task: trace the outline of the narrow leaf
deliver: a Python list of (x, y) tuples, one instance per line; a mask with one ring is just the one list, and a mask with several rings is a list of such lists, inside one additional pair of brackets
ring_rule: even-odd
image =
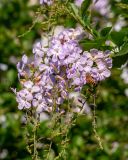
[(100, 44), (93, 42), (85, 42), (87, 43), (82, 43), (80, 44), (83, 49), (85, 50), (89, 50), (93, 48), (99, 48), (100, 46)]
[(101, 35), (101, 36), (105, 37), (106, 35), (107, 37), (110, 32), (112, 28), (113, 27), (105, 27), (107, 28), (103, 28), (100, 33)]
[(81, 6), (81, 14), (83, 18), (84, 14), (86, 14), (87, 11), (92, 2), (92, 0), (84, 0)]
[(79, 16), (79, 10), (77, 6), (73, 3), (69, 3), (71, 8), (75, 15)]

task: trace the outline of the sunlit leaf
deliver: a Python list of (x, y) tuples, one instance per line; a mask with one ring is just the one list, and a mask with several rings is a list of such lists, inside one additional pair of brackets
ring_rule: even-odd
[(102, 37), (103, 36), (107, 36), (110, 32), (112, 28), (113, 27), (105, 27), (107, 28), (103, 28), (100, 33)]
[(115, 31), (111, 32), (110, 36), (112, 41), (118, 46), (121, 46), (124, 42), (126, 36), (128, 39), (128, 30), (126, 29), (123, 30), (119, 31), (120, 32)]
[[(126, 43), (121, 49), (118, 53), (114, 54), (113, 57), (121, 56), (124, 55), (128, 54), (128, 43)], [(128, 58), (128, 57), (127, 56), (127, 58)]]

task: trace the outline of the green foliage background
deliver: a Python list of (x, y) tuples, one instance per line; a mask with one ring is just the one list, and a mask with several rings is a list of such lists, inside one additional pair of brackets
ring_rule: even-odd
[[(15, 64), (24, 52), (29, 55), (31, 52), (32, 45), (35, 41), (41, 37), (42, 30), (41, 26), (37, 24), (33, 27), (31, 31), (26, 34), (22, 37), (17, 37), (26, 32), (32, 24), (33, 18), (39, 6), (38, 5), (29, 5), (29, 0), (1, 0), (0, 3), (0, 64), (7, 64), (7, 71), (0, 70), (0, 159), (11, 160), (27, 160), (31, 159), (25, 148), (24, 131), (25, 133), (24, 124), (22, 118), (24, 113), (22, 111), (18, 111), (17, 104), (15, 100), (15, 96), (12, 92), (10, 88), (13, 87), (19, 87), (16, 68)], [(124, 91), (127, 86), (120, 77), (121, 71), (115, 67), (112, 71), (112, 76), (108, 79), (100, 84), (98, 91), (98, 96), (96, 101), (97, 105), (96, 113), (97, 115), (97, 130), (99, 134), (102, 139), (104, 149), (100, 150), (96, 139), (93, 133), (92, 124), (92, 120), (89, 115), (81, 116), (77, 121), (76, 125), (71, 129), (70, 134), (71, 139), (68, 151), (69, 156), (68, 160), (127, 160), (128, 158), (128, 98), (125, 97)], [(114, 0), (110, 0), (111, 7), (111, 11), (114, 15), (114, 18), (111, 19), (103, 17), (100, 15), (96, 15), (101, 19), (97, 22), (96, 27), (99, 31), (105, 27), (107, 22), (111, 21), (113, 26), (119, 16), (123, 16), (127, 23), (128, 17), (128, 0), (122, 0), (120, 3)], [(127, 34), (126, 30), (128, 31), (127, 25), (117, 34), (121, 35), (116, 38), (117, 33), (112, 33), (111, 37), (115, 43), (115, 44), (122, 45), (123, 43), (122, 33)], [(125, 56), (118, 56), (114, 58), (114, 62), (115, 66), (119, 66), (126, 61), (128, 53), (128, 49), (126, 49), (127, 54)], [(40, 134), (45, 135), (47, 131), (45, 129), (45, 122), (42, 122)], [(7, 154), (4, 158), (3, 154), (5, 151)], [(72, 25), (68, 21), (66, 25)], [(97, 13), (93, 13), (94, 15)]]

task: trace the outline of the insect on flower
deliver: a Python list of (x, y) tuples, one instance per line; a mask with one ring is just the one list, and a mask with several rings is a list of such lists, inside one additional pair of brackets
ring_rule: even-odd
[(22, 85), (27, 81), (25, 79), (21, 79), (20, 82)]
[(96, 86), (96, 82), (93, 77), (92, 77), (90, 73), (86, 73), (86, 81), (88, 84), (92, 84), (92, 85)]
[(38, 76), (34, 78), (34, 82), (38, 84), (38, 83), (41, 79), (41, 76)]

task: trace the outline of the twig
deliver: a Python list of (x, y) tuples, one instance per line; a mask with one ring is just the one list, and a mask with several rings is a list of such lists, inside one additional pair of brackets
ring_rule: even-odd
[(51, 148), (52, 144), (52, 141), (51, 141), (48, 152), (46, 160), (47, 159), (48, 160), (50, 155)]
[(93, 128), (93, 131), (95, 135), (96, 140), (97, 139), (100, 149), (103, 150), (103, 147), (100, 136), (98, 134), (96, 128), (97, 128), (96, 119), (96, 96), (94, 93), (93, 98), (93, 120), (92, 124)]

